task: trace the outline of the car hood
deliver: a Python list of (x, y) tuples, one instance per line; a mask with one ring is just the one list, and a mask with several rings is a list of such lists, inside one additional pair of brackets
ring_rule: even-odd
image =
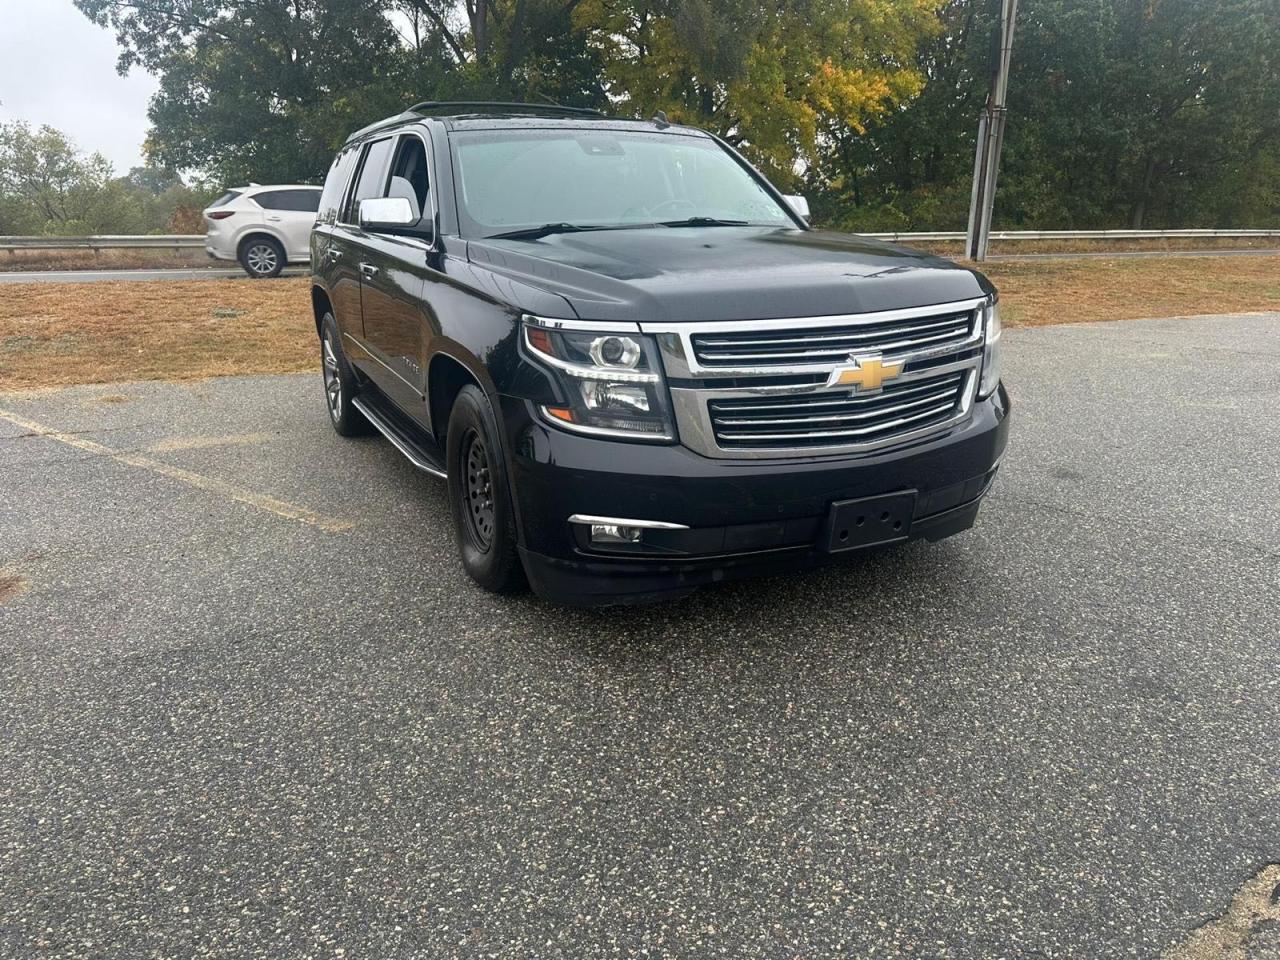
[[(469, 242), (467, 256), (475, 266), (521, 283), (501, 285), (508, 293), (524, 285), (565, 298), (579, 318), (644, 322), (701, 321), (838, 315), (924, 306), (986, 296), (994, 291), (983, 276), (936, 256), (856, 236), (829, 232), (755, 227), (654, 228), (556, 234), (536, 240), (482, 240)], [(537, 313), (537, 305), (516, 304)]]

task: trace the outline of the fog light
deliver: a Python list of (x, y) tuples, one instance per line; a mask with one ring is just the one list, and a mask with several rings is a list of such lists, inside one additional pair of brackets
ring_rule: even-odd
[(613, 524), (591, 524), (591, 542), (599, 544), (614, 544), (637, 543), (641, 542), (642, 532), (640, 528)]
[(678, 531), (689, 531), (689, 526), (671, 522), (582, 514), (574, 514), (567, 519), (575, 527), (574, 538), (579, 549), (584, 551), (599, 550), (604, 553), (623, 554), (661, 554), (680, 553), (679, 542), (673, 543), (672, 538), (679, 539)]

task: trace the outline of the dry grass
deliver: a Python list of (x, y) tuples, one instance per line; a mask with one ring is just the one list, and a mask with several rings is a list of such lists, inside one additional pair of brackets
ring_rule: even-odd
[[(0, 390), (151, 379), (191, 379), (234, 374), (290, 372), (317, 368), (317, 349), (306, 277), (268, 281), (222, 280), (17, 285), (0, 287)], [(1280, 258), (1248, 257), (1009, 262), (988, 264), (986, 272), (1001, 290), (1005, 321), (1011, 326), (1250, 311), (1280, 311)]]
[(1146, 317), (1192, 315), (1260, 311), (1280, 311), (1280, 257), (1244, 257), (997, 262), (984, 265), (984, 271), (1000, 290), (1003, 317), (1010, 326), (1122, 320)]
[(188, 379), (235, 374), (288, 372), (316, 367), (318, 351), (307, 277), (256, 281), (247, 279), (185, 281), (129, 281), (83, 284), (23, 284), (0, 287), (0, 390), (129, 380)]
[[(1280, 236), (1233, 239), (1229, 238), (1186, 238), (1119, 240), (1085, 240), (991, 241), (990, 250), (991, 255), (1074, 253), (1105, 253), (1142, 251), (1280, 250)], [(910, 242), (907, 245), (952, 257), (960, 257), (964, 251), (964, 245), (962, 241)]]
[(236, 266), (233, 262), (211, 260), (202, 248), (183, 248), (174, 250), (154, 249), (109, 249), (96, 252), (89, 250), (22, 250), (10, 252), (0, 251), (0, 272), (114, 269), (149, 269), (219, 267), (223, 268)]

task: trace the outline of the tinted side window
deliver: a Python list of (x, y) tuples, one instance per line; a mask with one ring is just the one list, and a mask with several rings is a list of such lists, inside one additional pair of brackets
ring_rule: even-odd
[(266, 191), (254, 195), (251, 199), (264, 209), (281, 210), (290, 208), (284, 203), (284, 198), (288, 191)]
[(294, 189), (274, 191), (258, 194), (253, 198), (260, 205), (268, 209), (303, 212), (317, 212), (319, 203), (319, 191), (313, 190)]
[(358, 179), (350, 201), (346, 209), (345, 222), (354, 223), (358, 220), (357, 216), (359, 201), (383, 196), (387, 175), (388, 162), (393, 141), (390, 137), (373, 143), (368, 146)]
[(318, 220), (322, 222), (332, 222), (337, 219), (339, 210), (359, 154), (357, 149), (352, 148), (340, 152), (332, 164), (319, 199)]

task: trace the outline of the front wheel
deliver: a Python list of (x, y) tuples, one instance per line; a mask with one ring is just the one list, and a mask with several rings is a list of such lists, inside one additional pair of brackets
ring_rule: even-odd
[(524, 581), (517, 550), (509, 481), (500, 445), (498, 425), (491, 406), (482, 391), (474, 385), (466, 385), (461, 390), (452, 409), (446, 436), (448, 479), (451, 506), (462, 563), (469, 576), (487, 590), (503, 594), (520, 588)]

